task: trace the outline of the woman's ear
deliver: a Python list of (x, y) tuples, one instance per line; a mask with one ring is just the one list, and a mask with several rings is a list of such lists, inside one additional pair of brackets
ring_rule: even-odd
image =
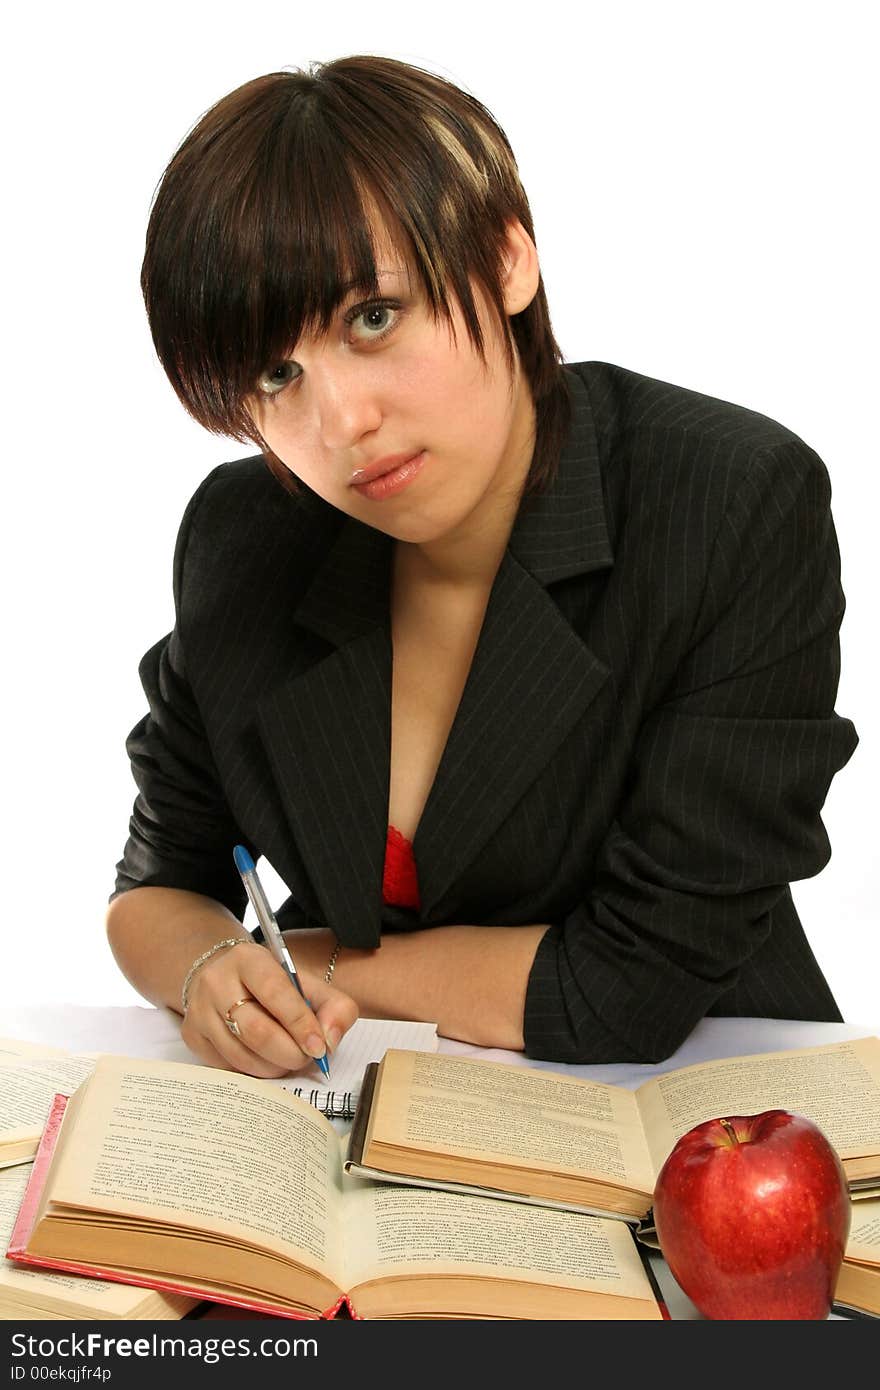
[(522, 312), (532, 301), (538, 289), (540, 270), (535, 244), (519, 220), (515, 218), (508, 223), (503, 254), (505, 265), (503, 277), (505, 313), (509, 316)]

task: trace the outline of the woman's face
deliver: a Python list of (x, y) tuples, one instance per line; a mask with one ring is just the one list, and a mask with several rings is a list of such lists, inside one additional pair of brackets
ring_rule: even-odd
[(445, 319), (433, 320), (419, 282), (385, 236), (376, 242), (376, 262), (381, 298), (366, 301), (356, 292), (345, 297), (325, 338), (302, 337), (291, 356), (263, 371), (258, 395), (248, 403), (257, 427), (273, 453), (312, 490), (341, 511), (402, 541), (421, 543), (474, 534), (499, 503), (518, 498), (531, 462), (535, 413), (528, 384), (518, 364), (514, 378), (510, 376), (498, 330), (482, 297), (476, 295), (488, 361), (485, 365), (471, 343), (458, 302), (453, 301), (455, 340)]

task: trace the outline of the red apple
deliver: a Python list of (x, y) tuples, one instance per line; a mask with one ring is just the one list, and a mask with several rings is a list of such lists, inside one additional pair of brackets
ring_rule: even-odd
[(755, 1115), (713, 1119), (698, 1125), (679, 1138), (660, 1171), (655, 1188), (653, 1211), (660, 1248), (677, 1282), (703, 1315), (712, 1319), (824, 1319), (829, 1313), (849, 1231), (851, 1212), (847, 1183), (838, 1155), (818, 1127), (805, 1117), (777, 1108)]

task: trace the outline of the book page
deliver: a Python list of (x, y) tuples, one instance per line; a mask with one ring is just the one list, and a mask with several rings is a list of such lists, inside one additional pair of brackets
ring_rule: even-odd
[(636, 1091), (656, 1174), (679, 1137), (695, 1125), (724, 1115), (752, 1115), (771, 1109), (784, 1109), (803, 1114), (819, 1126), (842, 1158), (880, 1154), (880, 1038), (865, 1038), (807, 1049), (719, 1060), (687, 1067), (647, 1082)]
[(388, 1049), (435, 1052), (438, 1046), (437, 1025), (433, 1023), (361, 1018), (345, 1033), (331, 1059), (331, 1080), (325, 1080), (315, 1066), (307, 1073), (284, 1079), (275, 1083), (292, 1094), (298, 1095), (323, 1111), (342, 1114), (352, 1119), (367, 1063), (381, 1061)]
[(846, 1258), (861, 1261), (880, 1267), (880, 1199), (852, 1202), (852, 1223), (846, 1250)]
[(370, 1183), (347, 1176), (345, 1183), (346, 1288), (352, 1289), (372, 1278), (464, 1274), (597, 1291), (653, 1300), (652, 1292), (628, 1228), (622, 1222), (470, 1195)]
[(598, 1177), (622, 1187), (650, 1193), (654, 1187), (651, 1163), (634, 1096), (627, 1090), (553, 1073), (467, 1058), (389, 1051), (381, 1068), (364, 1154), (365, 1165), (371, 1166), (367, 1149), (373, 1141), (441, 1154), (446, 1153), (513, 1164), (529, 1170)]
[(32, 1139), (35, 1152), (54, 1094), (71, 1095), (94, 1068), (96, 1058), (60, 1053), (41, 1055), (30, 1054), (16, 1058), (0, 1055), (0, 1166), (3, 1162), (3, 1147)]
[[(155, 1294), (147, 1295), (146, 1290), (80, 1276), (26, 1269), (5, 1259), (0, 1259), (0, 1300), (5, 1304), (20, 1302), (22, 1319), (27, 1317), (29, 1308), (63, 1308), (69, 1304), (69, 1315), (86, 1316), (123, 1318), (136, 1315), (136, 1311), (148, 1295), (159, 1307), (162, 1303), (183, 1305), (192, 1301)], [(7, 1250), (15, 1221), (33, 1165), (25, 1163), (0, 1172), (0, 1252)]]
[(328, 1197), (341, 1162), (339, 1139), (330, 1123), (313, 1108), (264, 1081), (240, 1074), (186, 1064), (107, 1057), (100, 1059), (92, 1077), (76, 1098), (73, 1127), (65, 1120), (48, 1186), (53, 1203), (125, 1214), (221, 1235), (281, 1254), (333, 1279), (340, 1263), (338, 1215)]

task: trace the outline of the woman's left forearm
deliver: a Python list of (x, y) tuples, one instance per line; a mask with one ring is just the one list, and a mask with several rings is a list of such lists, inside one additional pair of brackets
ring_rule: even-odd
[[(441, 1035), (482, 1046), (516, 1050), (523, 1050), (523, 1015), (528, 979), (539, 943), (549, 924), (514, 927), (449, 926), (413, 931), (385, 931), (380, 948), (367, 950), (342, 946), (337, 956), (332, 983), (356, 1000), (361, 1016), (436, 1022)], [(284, 933), (297, 964), (324, 973), (335, 939), (329, 931), (304, 931)]]

